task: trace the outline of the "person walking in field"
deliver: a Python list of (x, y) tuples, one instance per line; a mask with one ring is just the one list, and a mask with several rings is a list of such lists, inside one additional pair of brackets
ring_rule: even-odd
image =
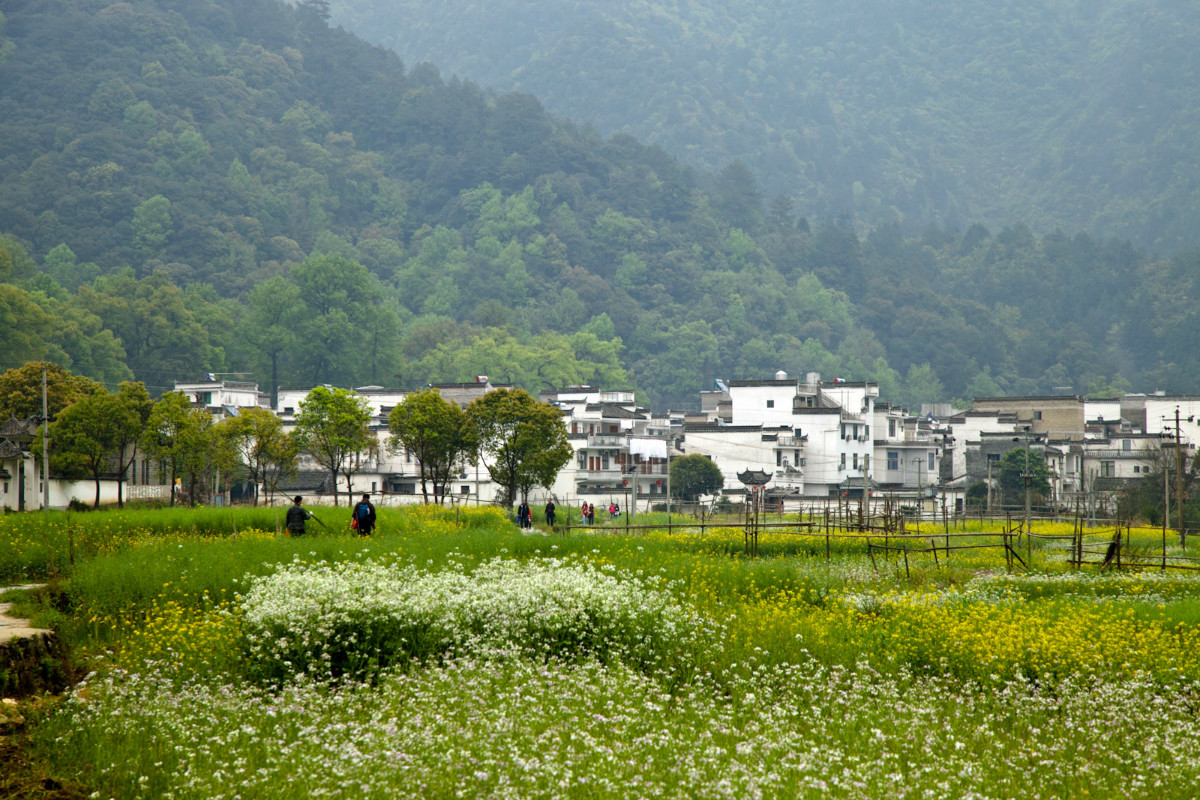
[(286, 527), (290, 536), (301, 536), (305, 534), (306, 530), (306, 521), (314, 515), (302, 507), (302, 497), (298, 494), (294, 499), (294, 504), (288, 510), (286, 516)]
[(595, 509), (594, 504), (589, 504), (587, 512), (587, 525), (594, 525), (595, 521)]
[(553, 528), (556, 517), (556, 507), (553, 499), (549, 499), (545, 507), (545, 517), (547, 525)]
[(369, 536), (375, 526), (376, 520), (376, 511), (374, 506), (370, 503), (369, 494), (364, 493), (361, 500), (354, 507), (352, 513), (352, 526), (355, 527), (360, 536)]

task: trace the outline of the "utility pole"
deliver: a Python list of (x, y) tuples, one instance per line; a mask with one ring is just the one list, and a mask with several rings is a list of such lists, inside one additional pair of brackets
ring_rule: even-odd
[(1030, 531), (1031, 501), (1031, 493), (1032, 477), (1029, 467), (1029, 434), (1030, 426), (1024, 426), (1025, 452), (1025, 468), (1022, 474), (1024, 479), (1025, 489), (1025, 499), (1024, 518), (1025, 530), (1028, 535)]
[(870, 459), (870, 454), (864, 454), (862, 477), (863, 477), (863, 492), (864, 514), (864, 520), (868, 528), (871, 515), (871, 511), (869, 499), (870, 481), (869, 473)]
[(987, 461), (987, 489), (986, 510), (990, 516), (992, 499), (992, 465), (993, 463), (990, 456)]
[(670, 532), (671, 526), (672, 498), (671, 491), (671, 460), (672, 438), (669, 431), (666, 437), (666, 482), (667, 502), (668, 532)]
[(1166, 532), (1170, 523), (1170, 500), (1169, 483), (1170, 471), (1164, 462), (1164, 508), (1163, 533), (1164, 553), (1165, 551)]
[(1183, 467), (1181, 443), (1180, 412), (1178, 405), (1175, 412), (1175, 444), (1176, 466), (1176, 492), (1177, 524), (1181, 549), (1186, 546), (1186, 534), (1183, 515), (1184, 510), (1183, 493)]
[(917, 468), (918, 487), (917, 508), (917, 524), (919, 532), (921, 518), (923, 514), (924, 506), (924, 500), (922, 476), (922, 471), (924, 464), (924, 457), (912, 458), (912, 463), (916, 464)]
[(48, 510), (48, 461), (49, 457), (48, 442), (48, 425), (49, 421), (48, 408), (47, 368), (43, 363), (42, 376), (42, 428), (43, 448), (42, 471), (42, 511)]

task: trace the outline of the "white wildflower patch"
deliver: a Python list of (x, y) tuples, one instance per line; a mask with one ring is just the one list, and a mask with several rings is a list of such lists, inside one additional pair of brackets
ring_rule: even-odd
[(527, 562), (495, 558), (469, 573), (460, 567), (431, 573), (414, 567), (379, 563), (323, 565), (291, 564), (255, 581), (241, 599), (252, 658), (270, 677), (281, 678), (297, 673), (323, 678), (372, 674), (387, 666), (469, 651), (504, 650), (542, 658), (613, 657), (643, 666), (656, 664), (665, 653), (676, 653), (693, 628), (687, 613), (663, 592), (631, 577), (564, 559), (537, 559)]
[[(1165, 693), (1152, 681), (1066, 683), (1050, 694), (1019, 680), (974, 690), (951, 680), (882, 675), (861, 664), (852, 669), (806, 664), (759, 668), (729, 687), (700, 683), (676, 693), (667, 692), (657, 678), (619, 665), (467, 657), (426, 669), (385, 676), (372, 687), (351, 683), (336, 691), (313, 681), (295, 681), (274, 692), (235, 686), (179, 685), (157, 675), (113, 673), (81, 688), (46, 733), (58, 733), (53, 746), (74, 754), (107, 796), (223, 799), (450, 797), (558, 798), (563, 797), (850, 798), (1191, 797), (1200, 778), (1200, 760), (1194, 750), (1200, 727), (1188, 697)], [(731, 702), (729, 692), (750, 699), (754, 702)]]

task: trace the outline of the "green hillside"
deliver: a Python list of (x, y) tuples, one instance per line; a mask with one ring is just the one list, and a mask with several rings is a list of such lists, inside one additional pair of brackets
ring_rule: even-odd
[(655, 147), (553, 117), (531, 95), (488, 92), (329, 28), (315, 3), (297, 9), (274, 0), (26, 0), (0, 21), (0, 368), (43, 357), (108, 383), (136, 376), (157, 392), (207, 371), (248, 373), (263, 383), (414, 386), (486, 375), (533, 390), (581, 382), (636, 390), (655, 406), (693, 406), (714, 378), (759, 378), (780, 369), (879, 381), (885, 399), (907, 403), (1010, 392), (1028, 394), (1063, 386), (1100, 393), (1122, 385), (1195, 391), (1200, 370), (1192, 343), (1200, 318), (1187, 302), (1200, 278), (1194, 252), (1158, 260), (1108, 237), (1030, 233), (1043, 225), (928, 227), (918, 239), (889, 224), (863, 235), (846, 221), (810, 222), (796, 201), (766, 195), (749, 167), (737, 161), (714, 173), (694, 170)]
[(1061, 229), (1122, 238), (1166, 252), (1200, 243), (1193, 221), (1200, 212), (1200, 167), (1195, 136), (1200, 118), (1200, 6), (1168, 0), (1046, 0), (1000, 3), (978, 0), (853, 0), (847, 2), (708, 0), (592, 4), (559, 0), (445, 0), (330, 0), (333, 19), (370, 40), (392, 47), (408, 61), (430, 61), (444, 70), (495, 88), (532, 93), (556, 113), (595, 124), (603, 133), (627, 132), (695, 165), (715, 170), (740, 157), (760, 179), (766, 193), (791, 196), (799, 213), (826, 218), (848, 214), (868, 226), (896, 220), (914, 231), (931, 224), (964, 228), (976, 221), (996, 227), (1022, 222), (1039, 232)]

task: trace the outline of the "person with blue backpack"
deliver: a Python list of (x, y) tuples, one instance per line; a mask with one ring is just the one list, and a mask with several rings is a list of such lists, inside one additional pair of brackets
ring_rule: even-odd
[(369, 494), (364, 493), (361, 500), (354, 507), (352, 513), (352, 525), (360, 536), (366, 536), (370, 535), (375, 525), (376, 519), (376, 512), (375, 507), (369, 502)]

